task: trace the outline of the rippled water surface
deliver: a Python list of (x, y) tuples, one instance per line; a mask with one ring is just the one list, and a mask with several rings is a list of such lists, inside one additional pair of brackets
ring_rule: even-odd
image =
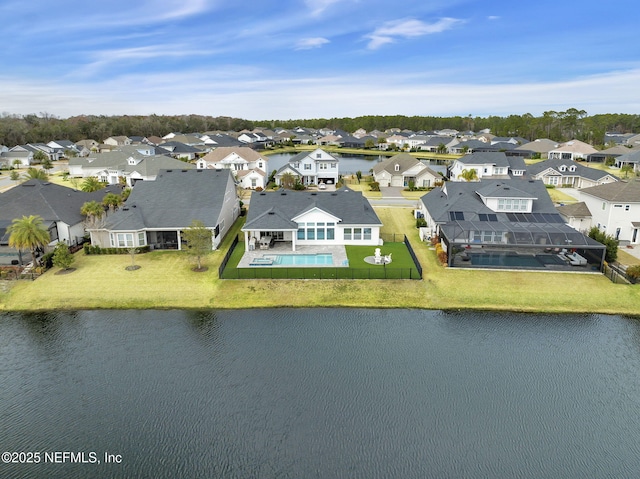
[[(27, 315), (0, 314), (0, 451), (95, 452), (101, 464), (0, 464), (0, 477), (281, 478), (636, 478), (640, 467), (640, 320), (616, 316), (564, 316), (399, 310), (319, 309), (311, 310), (271, 309), (215, 312), (156, 311), (105, 311)], [(123, 457), (120, 464), (104, 464), (104, 452)]]

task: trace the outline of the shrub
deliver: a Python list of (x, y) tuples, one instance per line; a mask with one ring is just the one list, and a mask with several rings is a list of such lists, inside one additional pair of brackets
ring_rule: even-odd
[(380, 186), (379, 182), (376, 182), (374, 181), (370, 183), (370, 190), (373, 191), (380, 191)]
[(418, 228), (427, 226), (427, 223), (425, 218), (417, 218), (416, 221), (416, 227)]
[(627, 268), (626, 273), (627, 277), (635, 283), (639, 278), (640, 280), (640, 265), (632, 265)]
[(436, 254), (439, 261), (442, 265), (447, 265), (447, 253), (444, 251), (441, 243), (437, 243), (435, 247)]
[[(104, 254), (113, 255), (130, 254), (130, 248), (114, 248), (116, 247), (101, 248), (100, 246), (94, 245), (85, 244), (84, 249), (85, 254), (90, 255), (100, 255)], [(136, 253), (146, 253), (150, 251), (149, 246), (136, 247)]]

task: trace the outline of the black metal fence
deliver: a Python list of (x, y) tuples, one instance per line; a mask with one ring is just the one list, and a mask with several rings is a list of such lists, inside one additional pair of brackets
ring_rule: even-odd
[(239, 235), (236, 235), (233, 240), (228, 250), (219, 267), (219, 278), (223, 279), (223, 274), (229, 260), (239, 241)]
[(415, 268), (396, 268), (385, 265), (382, 269), (378, 266), (370, 268), (332, 267), (277, 267), (229, 268), (220, 277), (226, 279), (408, 279), (417, 280), (421, 279), (421, 274)]
[(239, 235), (234, 238), (219, 267), (219, 278), (224, 279), (403, 279), (418, 280), (422, 279), (422, 268), (406, 235), (397, 233), (380, 235), (385, 242), (404, 243), (413, 261), (415, 267), (404, 268), (391, 265), (376, 266), (369, 268), (337, 267), (272, 267), (266, 266), (247, 268), (227, 268), (228, 263), (239, 242)]
[(422, 267), (415, 253), (413, 248), (405, 234), (404, 237), (404, 243), (406, 246), (414, 262), (414, 264), (419, 273), (420, 277), (421, 280), (422, 278), (423, 272)]

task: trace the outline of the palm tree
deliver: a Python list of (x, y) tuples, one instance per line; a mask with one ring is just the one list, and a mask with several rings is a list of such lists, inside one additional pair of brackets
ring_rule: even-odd
[(458, 177), (463, 179), (468, 182), (478, 180), (478, 174), (476, 169), (472, 168), (470, 169), (463, 169), (459, 176)]
[(88, 221), (90, 221), (102, 218), (105, 212), (104, 206), (96, 201), (92, 201), (88, 202), (85, 202), (82, 206), (80, 211), (82, 215), (86, 216)]
[(38, 169), (33, 167), (29, 167), (27, 170), (26, 174), (28, 179), (35, 179), (45, 181), (48, 179), (48, 176), (44, 169)]
[(121, 205), (123, 201), (121, 196), (113, 193), (107, 193), (104, 197), (102, 202), (104, 206), (108, 207), (112, 212), (116, 209)]
[(50, 236), (48, 230), (43, 225), (43, 218), (34, 214), (29, 216), (23, 216), (22, 218), (13, 220), (11, 225), (6, 230), (10, 234), (9, 241), (9, 246), (17, 248), (18, 250), (27, 249), (31, 252), (34, 267), (39, 263), (36, 257), (36, 250), (47, 245), (50, 241)]
[(105, 187), (105, 183), (101, 182), (97, 177), (87, 177), (84, 181), (81, 186), (81, 190), (87, 192), (94, 192), (99, 190)]

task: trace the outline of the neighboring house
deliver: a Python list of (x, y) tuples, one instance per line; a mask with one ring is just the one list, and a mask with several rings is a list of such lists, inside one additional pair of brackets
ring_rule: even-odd
[(536, 163), (528, 166), (528, 172), (532, 179), (541, 180), (548, 185), (577, 188), (579, 189), (607, 183), (616, 182), (618, 178), (602, 170), (588, 167), (583, 165), (576, 161), (551, 159)]
[[(83, 178), (95, 177), (109, 184), (119, 184), (123, 181), (129, 186), (133, 186), (140, 181), (151, 181), (155, 179), (159, 171), (165, 169), (195, 169), (194, 165), (163, 155), (144, 154), (137, 151), (112, 151), (114, 152), (94, 154), (85, 158), (70, 158), (68, 167), (70, 176)], [(153, 146), (145, 145), (144, 148), (149, 148), (153, 150)]]
[(74, 155), (81, 156), (83, 152), (88, 152), (88, 150), (79, 148), (74, 143), (69, 140), (54, 140), (56, 141), (51, 141), (46, 144), (49, 147), (53, 149), (58, 158), (61, 158)]
[(523, 152), (525, 156), (533, 157), (534, 156), (541, 158), (547, 158), (550, 151), (551, 151), (559, 147), (558, 143), (548, 139), (537, 139), (531, 142), (525, 143), (515, 148), (514, 151), (519, 152)]
[(466, 181), (462, 177), (463, 171), (476, 170), (477, 180), (492, 178), (500, 178), (523, 177), (527, 169), (523, 159), (516, 156), (508, 156), (503, 152), (475, 152), (454, 160), (449, 172), (449, 177), (451, 181)]
[(81, 149), (85, 148), (89, 151), (97, 151), (100, 145), (97, 141), (90, 139), (84, 139), (86, 140), (81, 140), (75, 143), (76, 146)]
[(186, 161), (192, 161), (204, 153), (202, 148), (183, 143), (175, 140), (171, 140), (158, 145), (155, 151), (159, 153), (163, 150), (165, 151), (174, 158)]
[(436, 188), (421, 198), (421, 212), (426, 221), (427, 237), (439, 236), (444, 249), (448, 254), (448, 265), (454, 267), (454, 257), (465, 251), (486, 252), (520, 254), (526, 253), (530, 256), (540, 253), (576, 249), (581, 256), (589, 256), (592, 263), (604, 261), (605, 247), (566, 224), (555, 208), (542, 181), (522, 179), (486, 180), (478, 182), (445, 182), (442, 187)]
[(400, 153), (375, 164), (373, 168), (373, 176), (375, 181), (379, 183), (381, 187), (407, 187), (413, 182), (414, 186), (421, 187), (432, 187), (443, 180), (442, 176), (414, 157), (407, 153)]
[(266, 187), (268, 167), (268, 159), (256, 151), (248, 147), (219, 147), (208, 153), (197, 161), (196, 165), (198, 169), (230, 169), (239, 183), (245, 188), (254, 188), (259, 187), (264, 189)]
[(102, 142), (106, 145), (113, 146), (127, 146), (131, 144), (131, 139), (126, 136), (117, 136), (113, 137), (109, 137)]
[(497, 151), (500, 149), (497, 147), (492, 147), (486, 143), (479, 140), (473, 139), (463, 141), (453, 142), (449, 143), (448, 152), (451, 154), (461, 154), (472, 153), (479, 149), (484, 150)]
[(597, 226), (599, 230), (624, 243), (640, 244), (640, 179), (633, 179), (628, 181), (623, 181), (596, 186), (581, 190), (580, 199), (586, 204), (592, 215), (591, 226)]
[(571, 140), (548, 152), (548, 159), (576, 160), (581, 159), (586, 160), (588, 156), (598, 151), (593, 146), (578, 140)]
[(615, 166), (619, 168), (629, 165), (633, 167), (634, 172), (640, 172), (640, 149), (629, 150), (628, 148), (624, 147), (627, 150), (624, 154), (620, 155), (615, 158)]
[[(605, 162), (610, 159), (614, 159), (622, 155), (632, 152), (631, 148), (621, 145), (616, 145), (607, 149), (588, 155), (586, 162)], [(637, 149), (632, 151), (638, 151)]]
[(202, 221), (213, 233), (213, 249), (216, 249), (239, 215), (240, 208), (233, 177), (229, 170), (181, 170), (177, 169), (160, 171), (155, 181), (145, 182), (136, 185), (126, 202), (119, 210), (108, 216), (104, 227), (90, 230), (92, 244), (103, 247), (129, 248), (133, 247), (148, 246), (152, 249), (183, 249), (181, 232), (190, 226), (193, 220)]
[(268, 141), (268, 137), (260, 132), (251, 132), (247, 131), (240, 134), (237, 139), (241, 142), (247, 144), (255, 144), (260, 143), (264, 144)]
[(10, 225), (14, 219), (24, 216), (37, 215), (44, 219), (43, 225), (48, 229), (50, 237), (50, 245), (54, 245), (58, 242), (64, 242), (69, 245), (74, 245), (82, 243), (85, 234), (84, 217), (80, 212), (82, 205), (89, 201), (101, 201), (107, 193), (121, 194), (122, 189), (117, 187), (110, 187), (90, 193), (75, 190), (62, 186), (39, 180), (30, 180), (12, 188), (4, 193), (0, 194), (0, 252), (9, 254), (0, 254), (0, 263), (8, 263), (19, 256), (17, 251), (8, 247), (9, 236), (6, 232), (6, 228)]
[(245, 250), (249, 250), (251, 237), (259, 240), (265, 236), (274, 241), (289, 244), (293, 252), (298, 245), (367, 245), (376, 246), (380, 244), (380, 230), (382, 224), (372, 207), (362, 193), (343, 188), (334, 192), (303, 192), (282, 190), (275, 192), (252, 192), (249, 209), (243, 231), (245, 235)]
[(17, 164), (18, 160), (20, 163), (19, 167), (25, 167), (30, 166), (33, 162), (33, 151), (27, 150), (20, 148), (16, 149), (15, 147), (7, 151), (3, 151), (0, 155), (0, 163), (4, 164), (8, 167), (12, 167)]
[(446, 136), (429, 136), (425, 143), (419, 145), (419, 149), (423, 151), (436, 152), (444, 147), (444, 152), (449, 151), (449, 148), (459, 143), (458, 141), (450, 137)]
[(309, 152), (302, 152), (296, 155), (289, 160), (288, 164), (278, 170), (275, 177), (276, 184), (281, 185), (281, 179), (283, 174), (290, 173), (295, 177), (304, 185), (318, 184), (322, 183), (329, 184), (333, 184), (337, 183), (339, 176), (339, 160), (335, 157), (319, 148)]
[(586, 234), (591, 227), (592, 214), (584, 202), (579, 202), (575, 203), (557, 206), (556, 208), (566, 223), (575, 229)]

